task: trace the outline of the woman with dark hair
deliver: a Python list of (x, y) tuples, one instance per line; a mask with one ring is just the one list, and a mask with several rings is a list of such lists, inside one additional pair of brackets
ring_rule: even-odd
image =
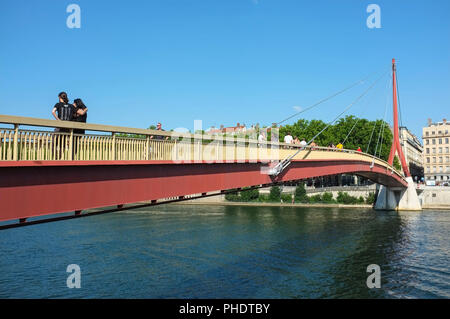
[[(87, 113), (88, 109), (80, 98), (76, 98), (78, 99), (75, 99), (73, 105), (75, 109), (75, 111), (72, 119), (73, 121), (86, 123), (87, 117)], [(74, 129), (74, 133), (79, 134), (85, 134), (85, 130)]]
[[(75, 111), (74, 107), (70, 104), (66, 92), (60, 92), (58, 95), (59, 101), (60, 102), (56, 103), (52, 111), (52, 114), (56, 120), (70, 121), (72, 118)], [(55, 131), (58, 132), (69, 132), (69, 130), (64, 128), (56, 128)]]
[(69, 99), (68, 101), (67, 93), (61, 91), (58, 95), (59, 101), (60, 102), (56, 103), (52, 111), (52, 113), (56, 120), (71, 120), (72, 116), (73, 116), (74, 110), (73, 106), (68, 103)]

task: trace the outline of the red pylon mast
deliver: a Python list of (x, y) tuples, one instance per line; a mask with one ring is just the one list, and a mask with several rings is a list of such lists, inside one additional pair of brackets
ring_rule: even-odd
[(400, 159), (403, 171), (406, 177), (410, 177), (410, 174), (401, 146), (399, 138), (398, 114), (397, 105), (397, 97), (396, 74), (396, 70), (395, 59), (392, 59), (393, 83), (393, 115), (394, 123), (393, 136), (393, 140), (388, 161), (389, 165), (393, 165), (393, 162), (396, 150)]

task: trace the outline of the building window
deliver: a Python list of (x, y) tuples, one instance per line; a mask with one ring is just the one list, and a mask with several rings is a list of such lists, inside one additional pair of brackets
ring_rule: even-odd
[(429, 140), (427, 140), (429, 139), (425, 140), (425, 144), (428, 145), (429, 145)]
[(445, 144), (448, 144), (449, 142), (449, 138), (445, 138)]
[(442, 144), (442, 138), (439, 138), (439, 144)]
[(433, 163), (436, 163), (436, 157), (433, 157), (432, 160)]
[(445, 149), (445, 153), (449, 153), (449, 147), (446, 147)]
[(435, 135), (435, 131), (432, 131), (432, 135)]
[(438, 134), (441, 135), (442, 133), (442, 131), (438, 131)]
[(442, 157), (439, 157), (439, 163), (442, 163)]
[(438, 153), (442, 153), (442, 147), (439, 147), (438, 151), (440, 152)]
[(450, 161), (450, 159), (448, 155), (446, 158), (446, 162), (449, 163)]
[(426, 159), (427, 164), (428, 163), (430, 163), (430, 158), (428, 156)]
[(432, 144), (435, 145), (436, 144), (436, 140), (434, 139), (432, 139)]
[(433, 148), (432, 151), (433, 154), (437, 153), (436, 152), (436, 148)]

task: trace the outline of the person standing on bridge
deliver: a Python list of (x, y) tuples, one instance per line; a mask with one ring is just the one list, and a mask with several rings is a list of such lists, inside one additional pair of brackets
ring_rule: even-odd
[[(292, 144), (293, 142), (293, 138), (290, 131), (289, 133), (288, 131), (287, 135), (285, 135), (284, 139), (284, 143), (288, 144)], [(288, 148), (290, 147), (286, 147), (284, 148)]]
[[(73, 105), (75, 109), (75, 112), (73, 116), (72, 121), (86, 123), (87, 119), (87, 113), (88, 109), (80, 98), (76, 98), (78, 99), (75, 99)], [(75, 129), (74, 128), (74, 133), (77, 134), (85, 134), (85, 130)]]
[[(167, 136), (159, 135), (153, 136), (154, 135), (150, 136), (151, 139), (162, 140), (167, 140), (170, 138)], [(162, 126), (160, 122), (158, 123), (157, 124), (156, 130), (161, 131), (166, 131), (162, 129)]]
[(342, 150), (343, 148), (343, 144), (342, 143), (338, 143), (336, 146), (337, 149)]
[(305, 139), (303, 137), (300, 143), (300, 144), (302, 147), (306, 147), (307, 145), (307, 143)]
[[(75, 109), (73, 105), (69, 104), (69, 100), (66, 92), (60, 92), (58, 95), (59, 101), (60, 102), (56, 103), (52, 111), (52, 114), (56, 120), (58, 120), (71, 121), (74, 113), (75, 113)], [(69, 132), (69, 129), (57, 128), (54, 130), (57, 132)]]
[[(76, 110), (74, 106), (75, 105), (70, 104), (66, 92), (60, 92), (58, 95), (59, 101), (60, 102), (56, 103), (52, 111), (52, 114), (56, 120), (71, 121), (72, 121), (74, 114), (76, 113), (83, 116), (83, 112), (80, 110)], [(63, 128), (57, 128), (56, 127), (55, 132), (69, 132), (69, 129)]]
[(261, 147), (264, 145), (260, 144), (266, 141), (266, 136), (265, 138), (264, 131), (262, 130), (260, 130), (258, 138), (259, 147)]
[(361, 148), (359, 146), (358, 149), (355, 151), (359, 152), (362, 152)]

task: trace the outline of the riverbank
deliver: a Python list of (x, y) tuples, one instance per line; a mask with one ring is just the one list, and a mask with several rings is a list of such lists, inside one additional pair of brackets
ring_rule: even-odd
[(227, 201), (219, 202), (210, 202), (188, 201), (184, 201), (182, 202), (172, 203), (169, 205), (191, 205), (214, 206), (250, 206), (273, 207), (309, 207), (332, 208), (373, 208), (373, 205), (361, 204), (338, 204), (332, 203), (328, 204), (322, 203), (316, 203), (312, 204), (306, 203), (280, 203), (272, 202), (274, 203), (260, 202), (225, 202)]
[[(276, 207), (306, 207), (329, 208), (373, 208), (373, 205), (361, 204), (345, 204), (329, 203), (331, 204), (319, 203), (310, 204), (308, 203), (275, 203), (253, 202), (210, 202), (188, 201), (181, 202), (173, 203), (167, 205), (187, 205), (210, 206), (247, 206)], [(425, 210), (450, 210), (450, 206), (438, 206), (424, 205), (422, 208)]]

